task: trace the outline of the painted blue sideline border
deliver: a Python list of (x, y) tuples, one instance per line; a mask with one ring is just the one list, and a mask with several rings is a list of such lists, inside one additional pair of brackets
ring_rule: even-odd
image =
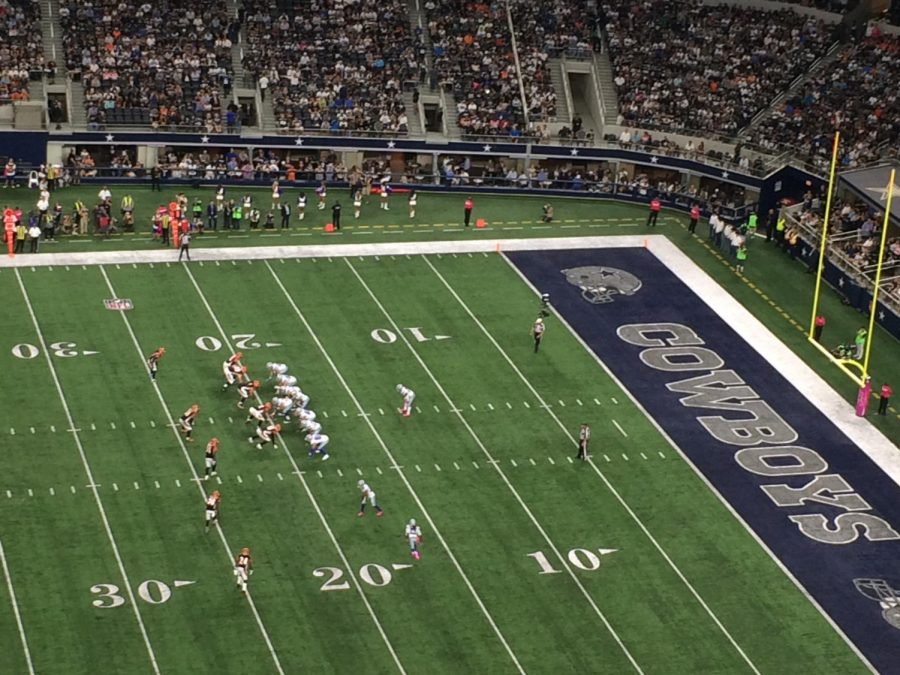
[[(518, 251), (505, 254), (538, 291), (549, 292), (555, 309), (640, 404), (876, 669), (883, 673), (900, 673), (900, 607), (893, 612), (900, 588), (900, 487), (815, 404), (748, 342), (756, 337), (751, 324), (740, 334), (710, 306), (705, 290), (703, 299), (647, 249), (584, 249), (563, 251)], [(697, 418), (750, 419), (749, 407), (766, 416), (781, 438), (751, 444), (731, 436), (725, 443), (727, 425), (720, 424), (713, 435)], [(561, 270), (589, 267), (587, 285), (633, 289), (635, 280), (612, 271), (598, 277), (596, 268), (606, 267), (636, 275), (641, 287), (631, 295), (611, 294), (612, 302), (589, 303), (579, 288), (569, 283)], [(687, 390), (686, 380), (709, 374), (713, 369), (734, 371), (731, 400), (712, 387), (701, 407), (688, 407), (683, 401), (702, 389)], [(794, 491), (804, 486), (831, 488), (807, 493), (804, 500)], [(622, 328), (641, 324), (656, 326), (652, 329)], [(674, 332), (681, 335), (681, 344), (672, 345)]]

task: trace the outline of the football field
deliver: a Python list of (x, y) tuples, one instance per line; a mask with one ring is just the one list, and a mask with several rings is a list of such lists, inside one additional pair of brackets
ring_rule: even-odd
[[(0, 355), (2, 478), (0, 482), (0, 673), (395, 673), (662, 673), (887, 672), (899, 632), (854, 585), (860, 559), (878, 564), (899, 545), (889, 534), (897, 503), (895, 484), (856, 446), (872, 518), (845, 547), (805, 539), (759, 486), (695, 457), (702, 444), (680, 440), (675, 400), (654, 405), (649, 378), (598, 342), (579, 324), (581, 311), (627, 311), (627, 288), (605, 310), (559, 274), (571, 252), (499, 254), (439, 243), (369, 246), (368, 255), (293, 257), (209, 249), (194, 263), (67, 264), (1, 269)], [(282, 361), (298, 379), (330, 440), (330, 460), (311, 456), (295, 421), (285, 425), (276, 442), (256, 450), (234, 387), (223, 391), (222, 362), (238, 349), (266, 400), (273, 395), (265, 363)], [(827, 592), (802, 578), (838, 548), (849, 577), (833, 601), (849, 608), (847, 618), (829, 608)], [(531, 338), (542, 264), (554, 275), (545, 337), (538, 353)], [(776, 387), (768, 400), (808, 419), (819, 413), (804, 396)], [(255, 562), (247, 596), (235, 587), (234, 556), (248, 546)], [(748, 324), (740, 334), (758, 350), (732, 340), (733, 357), (754, 364), (764, 337)], [(606, 255), (626, 246), (637, 270), (652, 255), (630, 240), (608, 238)], [(214, 489), (223, 495), (218, 527), (204, 530), (204, 499)], [(203, 481), (205, 443), (220, 438), (219, 476)], [(869, 647), (848, 632), (857, 600), (873, 614), (856, 622), (879, 644)], [(385, 515), (359, 511), (359, 478), (373, 487)], [(411, 517), (422, 527), (421, 560), (411, 558), (403, 529)], [(647, 271), (637, 301), (672, 305)], [(190, 443), (178, 429), (177, 419), (193, 403), (201, 407)], [(773, 544), (765, 523), (776, 520), (804, 543)], [(592, 426), (590, 462), (575, 459), (580, 424)], [(399, 416), (398, 382), (417, 392), (411, 417)], [(161, 345), (166, 347), (156, 382), (149, 378), (145, 358)], [(132, 309), (108, 309), (105, 300), (129, 299)], [(841, 454), (829, 470), (850, 477)], [(571, 266), (589, 263), (594, 252), (580, 252)], [(684, 303), (685, 320), (707, 316)]]

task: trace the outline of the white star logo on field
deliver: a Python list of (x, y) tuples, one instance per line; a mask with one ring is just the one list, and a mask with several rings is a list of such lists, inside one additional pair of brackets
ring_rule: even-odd
[(727, 179), (729, 176), (730, 175), (728, 171), (722, 171), (721, 176), (723, 178)]
[(576, 156), (580, 153), (579, 152), (577, 148), (572, 148), (569, 155)]
[(657, 156), (651, 156), (651, 163), (656, 164), (658, 163), (659, 159), (659, 157)]
[(201, 142), (204, 143), (208, 143), (210, 139), (209, 136), (205, 135), (201, 137)]
[(395, 148), (396, 144), (394, 141), (390, 141), (387, 143), (387, 147), (390, 149), (391, 149)]
[(300, 146), (302, 146), (304, 142), (305, 141), (301, 138), (299, 137), (295, 139), (295, 145)]
[(490, 144), (487, 144), (483, 146), (483, 150), (486, 152), (490, 152), (492, 147)]
[[(866, 187), (865, 189), (872, 192), (879, 193), (879, 201), (885, 202), (887, 198), (888, 189), (888, 185), (883, 187)], [(893, 186), (893, 196), (896, 197), (900, 194), (900, 186), (895, 183)]]
[(105, 140), (108, 142), (112, 142), (114, 139), (114, 135), (110, 134), (108, 134), (105, 136)]

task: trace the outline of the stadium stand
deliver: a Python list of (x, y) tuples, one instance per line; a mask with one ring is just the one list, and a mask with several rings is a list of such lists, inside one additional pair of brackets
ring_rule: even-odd
[(890, 152), (895, 153), (900, 142), (900, 36), (882, 34), (876, 28), (860, 44), (850, 44), (843, 47), (838, 57), (825, 72), (804, 83), (803, 88), (771, 112), (753, 131), (752, 142), (776, 150), (795, 150), (803, 160), (820, 170), (827, 170), (830, 161), (834, 128), (840, 128), (842, 135), (841, 167), (852, 168), (875, 160)]
[(232, 74), (231, 39), (228, 34), (230, 19), (224, 2), (204, 2), (200, 0), (163, 0), (139, 3), (134, 0), (61, 0), (60, 15), (67, 66), (70, 76), (82, 82), (89, 128), (98, 128), (107, 125), (151, 126), (159, 129), (176, 128), (213, 133), (222, 133), (222, 82)]
[(44, 69), (40, 5), (32, 0), (0, 0), (0, 104), (29, 99), (28, 83), (32, 76), (39, 77)]
[(771, 11), (728, 5), (708, 5), (696, 0), (644, 0), (630, 5), (605, 3), (606, 32), (617, 86), (621, 114), (627, 125), (672, 131), (734, 135), (745, 126), (826, 51), (830, 43), (828, 27), (821, 21), (789, 10)]
[(339, 0), (320, 0), (313, 4), (319, 11), (310, 11), (309, 3), (297, 0), (275, 6), (263, 0), (245, 0), (244, 36), (247, 44), (243, 61), (244, 70), (257, 81), (264, 80), (271, 95), (279, 131), (295, 133), (300, 131), (408, 133), (408, 123), (402, 93), (405, 83), (417, 83), (420, 73), (418, 44), (411, 31), (405, 5), (401, 0), (362, 0), (352, 3)]

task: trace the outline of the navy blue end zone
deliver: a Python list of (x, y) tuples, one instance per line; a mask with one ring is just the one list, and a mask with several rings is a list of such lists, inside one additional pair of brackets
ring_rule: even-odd
[[(800, 582), (879, 672), (900, 672), (900, 487), (706, 304), (668, 268), (645, 249), (592, 249), (580, 250), (509, 252), (505, 254), (540, 292), (550, 292), (553, 306)], [(754, 414), (743, 405), (769, 407), (797, 437), (764, 442), (733, 436), (734, 442), (726, 442), (728, 423), (706, 422), (720, 431), (714, 433), (698, 419), (748, 420)], [(712, 370), (735, 372), (686, 385), (684, 381), (709, 375)], [(621, 326), (675, 324), (686, 329), (651, 327), (625, 329)], [(702, 364), (712, 351), (722, 359), (724, 365)], [(589, 269), (568, 273), (574, 282), (582, 278), (582, 288), (573, 284), (561, 270)], [(812, 493), (800, 496), (796, 489), (813, 485)], [(775, 448), (796, 447), (796, 457)], [(694, 347), (669, 347), (680, 342)]]

